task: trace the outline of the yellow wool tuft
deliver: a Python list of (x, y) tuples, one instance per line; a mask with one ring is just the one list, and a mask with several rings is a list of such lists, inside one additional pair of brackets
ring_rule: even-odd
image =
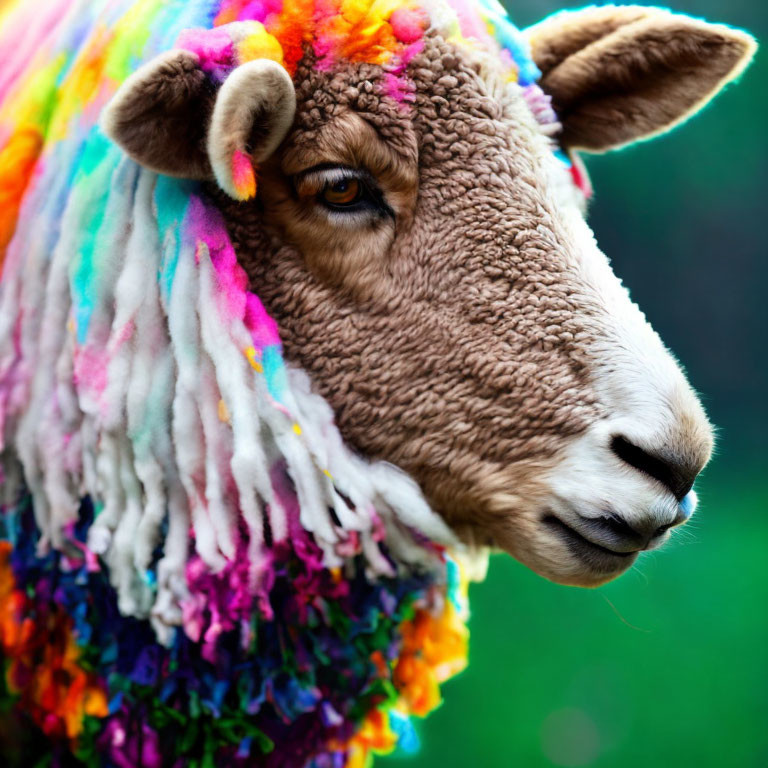
[(258, 22), (250, 22), (249, 26), (253, 28), (253, 32), (237, 44), (237, 50), (238, 60), (242, 63), (262, 58), (272, 60), (283, 65), (284, 59), (283, 50), (279, 41)]

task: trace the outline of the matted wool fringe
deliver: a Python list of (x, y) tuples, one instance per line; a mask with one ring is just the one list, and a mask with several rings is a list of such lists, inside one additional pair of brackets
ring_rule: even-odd
[[(269, 543), (279, 543), (288, 535), (286, 516), (272, 479), (277, 466), (284, 466), (298, 495), (302, 524), (322, 549), (327, 567), (341, 567), (347, 557), (363, 553), (372, 575), (392, 575), (397, 567), (437, 568), (440, 559), (424, 540), (455, 545), (453, 535), (427, 505), (415, 483), (391, 465), (364, 462), (345, 447), (326, 401), (314, 394), (304, 373), (284, 367), (274, 324), (251, 293), (219, 217), (186, 184), (181, 197), (177, 186), (108, 151), (88, 184), (77, 185), (64, 208), (60, 224), (29, 233), (24, 255), (10, 253), (6, 264), (0, 312), (0, 385), (5, 393), (2, 460), (6, 498), (31, 492), (42, 546), (65, 547), (82, 498), (89, 495), (98, 513), (88, 535), (88, 547), (107, 562), (122, 614), (152, 618), (158, 631), (169, 640), (168, 628), (181, 622), (190, 544), (214, 574), (237, 555), (239, 538), (246, 535), (254, 587), (260, 578)], [(103, 217), (92, 227), (93, 195), (108, 189)], [(57, 195), (47, 187), (46, 206), (56, 206)], [(158, 221), (157, 196), (162, 196), (165, 221)]]

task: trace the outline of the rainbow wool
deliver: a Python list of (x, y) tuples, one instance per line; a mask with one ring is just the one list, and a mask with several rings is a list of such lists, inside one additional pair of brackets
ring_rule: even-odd
[[(409, 108), (408, 64), (431, 29), (474, 51), (501, 57), (510, 81), (518, 82), (544, 125), (556, 122), (519, 35), (493, 0), (476, 7), (454, 0), (49, 0), (43, 4), (17, 0), (0, 7), (0, 405), (0, 645), (5, 673), (0, 690), (0, 748), (12, 765), (138, 766), (362, 766), (373, 752), (415, 747), (411, 715), (425, 715), (439, 703), (438, 684), (464, 667), (466, 656), (466, 584), (455, 540), (410, 479), (389, 465), (365, 462), (344, 446), (327, 404), (311, 391), (306, 376), (283, 362), (278, 329), (248, 285), (223, 223), (201, 185), (158, 176), (127, 159), (96, 126), (101, 110), (119, 86), (141, 63), (175, 46), (195, 51), (214, 84), (244, 61), (270, 57), (292, 74), (308, 51), (320, 70), (358, 61), (382, 65), (389, 96)], [(257, 169), (236, 155), (232, 169), (233, 185), (243, 200), (257, 193)]]

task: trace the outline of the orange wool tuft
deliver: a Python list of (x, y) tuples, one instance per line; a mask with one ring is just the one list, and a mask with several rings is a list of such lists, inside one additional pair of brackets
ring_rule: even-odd
[(441, 617), (435, 617), (427, 611), (419, 611), (412, 620), (402, 625), (403, 646), (400, 658), (394, 672), (394, 683), (403, 699), (407, 702), (410, 712), (423, 717), (441, 703), (438, 684), (466, 668), (468, 631), (453, 605), (448, 601)]
[(6, 680), (9, 688), (20, 695), (23, 708), (46, 734), (54, 736), (65, 736), (71, 741), (76, 740), (82, 731), (85, 716), (104, 717), (108, 714), (107, 696), (95, 674), (88, 672), (79, 664), (80, 652), (76, 642), (72, 619), (64, 613), (58, 611), (48, 615), (44, 623), (36, 623), (32, 617), (35, 611), (32, 599), (16, 588), (10, 561), (12, 544), (3, 540), (0, 544), (0, 649), (7, 660)]
[(0, 153), (0, 265), (2, 263), (6, 249), (14, 233), (18, 214), (21, 202), (43, 146), (43, 137), (37, 129), (29, 127), (17, 130)]
[(314, 17), (315, 9), (314, 0), (284, 0), (282, 12), (277, 16), (273, 16), (267, 20), (267, 28), (280, 42), (282, 46), (286, 69), (290, 75), (294, 75), (299, 62), (304, 54), (304, 44), (312, 41), (312, 27), (305, 21)]
[(364, 61), (380, 64), (384, 64), (398, 44), (389, 21), (391, 15), (402, 3), (397, 0), (375, 0), (370, 4), (356, 0), (344, 0), (341, 18), (349, 22), (350, 26), (342, 32), (342, 38), (345, 42), (340, 51), (342, 57), (354, 61)]
[[(448, 599), (440, 616), (435, 616), (428, 610), (418, 609), (413, 618), (401, 624), (402, 646), (391, 678), (400, 698), (394, 708), (401, 716), (415, 715), (423, 718), (441, 704), (439, 684), (464, 669), (467, 661), (468, 629), (454, 603)], [(349, 755), (348, 768), (368, 768), (372, 753), (385, 754), (393, 750), (399, 739), (392, 728), (388, 714), (376, 708), (368, 714), (360, 729), (346, 745)], [(370, 656), (380, 676), (385, 680), (390, 674), (389, 664), (379, 651)], [(459, 594), (466, 592), (466, 582), (459, 587)]]
[(397, 737), (391, 730), (387, 714), (375, 708), (369, 713), (360, 729), (355, 735), (349, 747), (352, 759), (349, 766), (359, 765), (364, 766), (370, 752), (383, 753), (391, 752), (397, 744)]

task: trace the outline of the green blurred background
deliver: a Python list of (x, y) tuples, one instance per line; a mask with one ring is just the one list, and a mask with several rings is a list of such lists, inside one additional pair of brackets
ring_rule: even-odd
[[(657, 330), (685, 366), (719, 430), (717, 456), (696, 486), (702, 501), (695, 519), (661, 552), (643, 556), (635, 568), (613, 584), (592, 592), (554, 586), (505, 556), (493, 557), (487, 582), (472, 589), (470, 669), (444, 686), (445, 704), (420, 727), (423, 748), (418, 757), (380, 760), (382, 766), (497, 768), (509, 766), (699, 766), (768, 766), (768, 453), (766, 435), (768, 428), (768, 299), (764, 293), (768, 274), (768, 195), (768, 55), (761, 55), (742, 79), (701, 115), (669, 136), (607, 156), (586, 158), (597, 192), (590, 219), (603, 249)], [(768, 42), (768, 3), (761, 0), (674, 0), (673, 9), (744, 28)], [(505, 0), (515, 23), (525, 27), (559, 8), (585, 4), (552, 0)]]

